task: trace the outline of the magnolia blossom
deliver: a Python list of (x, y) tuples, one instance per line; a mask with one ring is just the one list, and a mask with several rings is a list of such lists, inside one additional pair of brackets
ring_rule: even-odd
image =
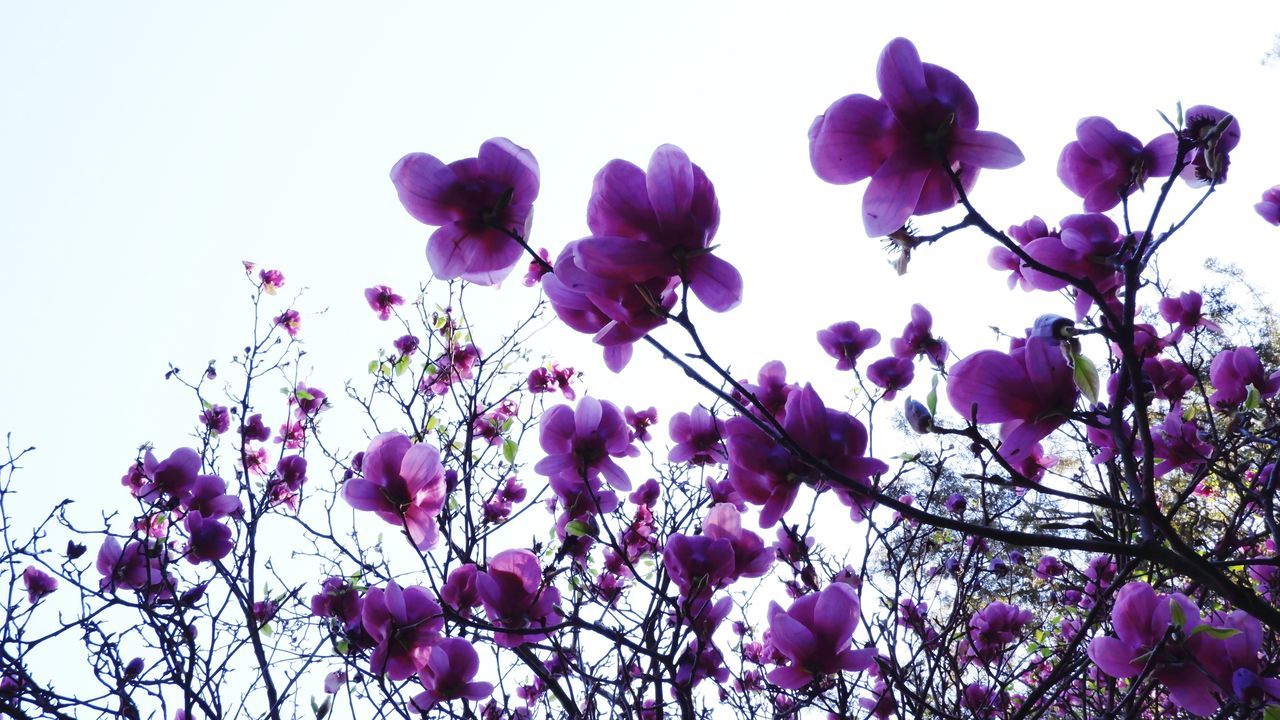
[(978, 130), (978, 107), (968, 86), (949, 70), (921, 61), (914, 44), (904, 38), (893, 39), (882, 51), (876, 72), (881, 99), (853, 94), (836, 101), (810, 128), (810, 158), (815, 171), (825, 182), (846, 184), (872, 178), (863, 200), (863, 219), (868, 236), (886, 236), (902, 227), (911, 216), (944, 211), (959, 202), (951, 177), (953, 173), (967, 192), (972, 188), (980, 168), (1005, 169), (1021, 163), (1023, 155), (1014, 143), (1000, 134)]
[(877, 652), (875, 648), (851, 649), (852, 635), (860, 619), (860, 603), (854, 590), (846, 584), (834, 583), (818, 593), (812, 593), (799, 598), (785, 611), (775, 602), (771, 602), (768, 613), (773, 645), (789, 663), (768, 673), (769, 681), (783, 688), (797, 690), (818, 677), (843, 671), (859, 672), (868, 669), (874, 663)]
[[(771, 527), (792, 506), (801, 483), (824, 487), (830, 480), (783, 445), (764, 433), (750, 418), (738, 416), (726, 422), (730, 470), (728, 479), (747, 502), (763, 506), (760, 518), (761, 527)], [(866, 430), (858, 420), (845, 413), (828, 409), (811, 386), (807, 385), (801, 390), (790, 393), (786, 401), (781, 422), (783, 428), (799, 447), (817, 459), (823, 461), (854, 483), (867, 487), (871, 476), (887, 471), (887, 465), (879, 460), (865, 456), (868, 440)], [(840, 497), (854, 508), (855, 515), (860, 518), (866, 503), (851, 489), (842, 489)]]
[(376, 437), (364, 455), (362, 464), (363, 476), (347, 480), (342, 489), (343, 498), (355, 509), (373, 512), (387, 522), (405, 528), (414, 544), (418, 549), (430, 549), (438, 539), (435, 518), (443, 506), (447, 492), (439, 452), (429, 444), (412, 442), (402, 433), (389, 432)]
[(382, 588), (370, 588), (365, 594), (361, 604), (362, 624), (376, 645), (370, 658), (370, 671), (376, 675), (386, 675), (392, 681), (404, 680), (414, 673), (425, 660), (431, 646), (437, 642), (444, 623), (441, 609), (426, 588), (415, 586), (402, 589), (395, 581), (390, 581)]
[(33, 604), (37, 602), (45, 596), (55, 591), (58, 587), (58, 582), (56, 578), (32, 564), (23, 569), (22, 578), (29, 602)]
[(851, 370), (855, 368), (859, 357), (867, 350), (878, 345), (881, 339), (879, 332), (870, 328), (862, 329), (857, 322), (847, 321), (834, 324), (828, 328), (817, 333), (817, 340), (826, 353), (837, 360), (836, 370)]
[(1027, 339), (1026, 344), (1007, 353), (992, 350), (980, 351), (961, 360), (951, 370), (947, 388), (948, 397), (955, 411), (967, 420), (983, 423), (1003, 422), (1001, 454), (1007, 459), (1020, 461), (1041, 440), (1063, 424), (1074, 407), (1077, 395), (1072, 368), (1068, 365), (1056, 340), (1034, 336)]
[(1142, 188), (1144, 181), (1151, 177), (1167, 177), (1172, 171), (1177, 143), (1173, 135), (1163, 135), (1144, 146), (1136, 137), (1119, 130), (1108, 119), (1094, 116), (1082, 119), (1077, 126), (1077, 139), (1064, 147), (1058, 162), (1058, 176), (1065, 186), (1084, 200), (1084, 209), (1088, 212), (1104, 212), (1113, 208), (1125, 197)]
[(556, 607), (560, 601), (559, 591), (553, 586), (543, 584), (541, 568), (535, 555), (527, 549), (501, 551), (489, 561), (487, 570), (476, 577), (476, 586), (490, 622), (499, 627), (522, 632), (495, 632), (493, 641), (501, 647), (512, 648), (547, 638), (549, 633), (529, 628), (542, 628), (560, 622), (561, 616)]
[(1262, 398), (1270, 398), (1280, 391), (1280, 371), (1267, 375), (1256, 352), (1252, 347), (1245, 346), (1234, 349), (1223, 350), (1213, 360), (1210, 367), (1210, 378), (1215, 390), (1209, 398), (1210, 402), (1218, 406), (1234, 406), (1246, 401), (1251, 385)]
[(940, 368), (945, 364), (949, 348), (944, 340), (934, 337), (932, 333), (932, 314), (920, 304), (913, 304), (911, 310), (911, 320), (904, 329), (901, 337), (895, 338), (890, 341), (891, 352), (895, 357), (911, 359), (921, 355), (927, 356), (934, 366)]
[(574, 409), (567, 405), (558, 405), (545, 412), (540, 422), (540, 445), (547, 455), (535, 465), (535, 471), (543, 475), (587, 480), (602, 475), (616, 489), (629, 490), (631, 485), (626, 473), (613, 459), (638, 455), (639, 451), (632, 446), (631, 431), (622, 412), (612, 403), (584, 396)]
[(723, 423), (702, 405), (696, 405), (690, 413), (679, 412), (672, 416), (669, 427), (670, 437), (676, 444), (669, 452), (668, 458), (669, 462), (686, 462), (696, 465), (722, 464), (728, 460), (723, 441)]
[(1271, 224), (1280, 226), (1280, 184), (1269, 189), (1262, 194), (1262, 200), (1254, 206), (1258, 214), (1267, 222)]
[(403, 297), (393, 292), (391, 288), (385, 285), (378, 285), (364, 290), (364, 296), (371, 309), (377, 313), (380, 320), (385, 321), (389, 319), (394, 307), (403, 305), (405, 301)]
[(418, 669), (419, 680), (426, 690), (412, 698), (412, 703), (419, 711), (426, 713), (438, 703), (458, 699), (478, 701), (489, 697), (493, 690), (492, 683), (472, 681), (479, 668), (479, 658), (473, 646), (463, 638), (444, 638), (429, 650), (423, 663)]
[(424, 224), (438, 226), (427, 243), (427, 258), (433, 274), (440, 279), (460, 278), (481, 285), (494, 285), (506, 278), (518, 263), (525, 250), (510, 235), (527, 236), (533, 203), (539, 192), (539, 167), (532, 153), (504, 138), (493, 138), (482, 144), (477, 157), (446, 164), (426, 153), (414, 153), (404, 156), (392, 169), (391, 178), (402, 204), (410, 215)]

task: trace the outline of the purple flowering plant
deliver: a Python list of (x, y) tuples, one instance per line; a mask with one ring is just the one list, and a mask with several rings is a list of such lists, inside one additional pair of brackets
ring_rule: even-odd
[[(255, 321), (242, 352), (193, 376), (171, 366), (165, 376), (193, 398), (191, 447), (143, 447), (122, 465), (118, 506), (89, 521), (66, 501), (25, 531), (8, 503), (27, 450), (0, 459), (1, 580), (10, 600), (0, 647), (0, 713), (17, 717), (378, 717), (529, 718), (874, 717), (879, 718), (1280, 717), (1280, 512), (1274, 503), (1280, 436), (1280, 340), (1272, 323), (1252, 335), (1221, 289), (1173, 292), (1154, 264), (1226, 177), (1242, 131), (1230, 112), (1199, 104), (1136, 137), (1100, 115), (1083, 118), (1058, 154), (1057, 176), (1080, 212), (1058, 219), (989, 219), (979, 208), (979, 171), (1016, 168), (1024, 152), (1006, 135), (979, 128), (978, 101), (962, 79), (898, 37), (879, 52), (875, 93), (839, 97), (809, 127), (809, 159), (819, 183), (868, 183), (861, 196), (862, 230), (918, 253), (963, 231), (988, 243), (972, 259), (1014, 290), (1057, 298), (1062, 313), (1032, 317), (993, 348), (946, 342), (923, 304), (902, 309), (908, 324), (882, 347), (880, 331), (848, 320), (812, 328), (807, 352), (842, 380), (790, 376), (781, 357), (749, 371), (720, 356), (698, 324), (735, 309), (754, 285), (733, 266), (739, 238), (721, 237), (715, 174), (674, 144), (657, 147), (644, 167), (616, 158), (580, 184), (587, 234), (528, 244), (542, 178), (534, 152), (502, 137), (482, 142), (476, 156), (447, 163), (423, 152), (406, 155), (391, 168), (392, 189), (410, 217), (427, 226), (425, 280), (416, 294), (371, 284), (364, 297), (385, 335), (362, 380), (337, 389), (306, 372), (300, 309), (280, 296), (285, 273), (245, 263)], [(679, 407), (627, 406), (587, 393), (590, 375), (530, 350), (542, 318), (551, 318), (602, 348), (607, 368), (645, 383), (635, 352), (651, 352), (682, 374), (697, 397)], [(469, 293), (493, 293), (524, 262), (540, 296), (498, 332), (466, 311)], [(61, 667), (44, 656), (67, 641), (83, 643), (84, 667)], [(1271, 187), (1255, 208), (1266, 222), (1280, 223), (1280, 198)], [(1169, 199), (1190, 199), (1187, 213), (1170, 219)], [(959, 220), (925, 231), (945, 211)]]

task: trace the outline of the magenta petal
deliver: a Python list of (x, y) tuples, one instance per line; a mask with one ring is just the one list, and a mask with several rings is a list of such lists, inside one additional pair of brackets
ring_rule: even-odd
[(798, 690), (808, 684), (814, 678), (811, 674), (795, 666), (787, 666), (774, 669), (768, 673), (768, 678), (773, 684), (788, 690)]
[(631, 283), (641, 283), (656, 277), (675, 274), (675, 262), (669, 251), (655, 243), (626, 238), (602, 236), (584, 239), (575, 246), (575, 258), (579, 266), (587, 272)]
[(694, 184), (693, 166), (687, 155), (679, 148), (673, 145), (666, 144), (659, 147), (651, 157), (646, 178), (646, 186), (651, 205), (660, 225), (683, 223), (693, 204)]
[(444, 225), (454, 220), (453, 212), (448, 204), (442, 203), (442, 195), (453, 180), (453, 175), (439, 159), (424, 153), (411, 153), (400, 159), (391, 171), (390, 176), (402, 204), (412, 217), (428, 225)]
[(593, 234), (628, 237), (643, 237), (653, 232), (657, 224), (648, 196), (645, 174), (637, 165), (616, 158), (607, 164), (596, 175), (588, 208), (588, 226)]
[(490, 697), (493, 691), (493, 685), (488, 682), (471, 682), (466, 685), (462, 697), (469, 700), (476, 701), (484, 700)]
[(713, 312), (725, 312), (735, 307), (741, 302), (743, 281), (741, 276), (735, 267), (726, 261), (711, 254), (705, 254), (694, 257), (688, 264), (688, 280), (690, 288), (698, 299)]
[(468, 239), (474, 234), (462, 223), (450, 223), (438, 228), (429, 239), (426, 251), (428, 262), (433, 274), (440, 279), (454, 279), (462, 275), (468, 269), (468, 251), (473, 242)]
[(773, 616), (770, 620), (773, 644), (782, 654), (793, 660), (799, 660), (807, 657), (814, 652), (818, 642), (813, 633), (802, 623), (784, 613)]
[(605, 348), (604, 357), (606, 367), (613, 372), (617, 373), (622, 371), (630, 361), (633, 351), (633, 346), (629, 344), (623, 345), (616, 345)]
[(416, 495), (442, 472), (438, 451), (428, 443), (417, 443), (407, 450), (402, 460), (400, 472), (411, 495)]
[(997, 351), (981, 351), (958, 361), (951, 371), (947, 387), (948, 398), (955, 411), (967, 420), (973, 419), (972, 406), (977, 405), (976, 421), (980, 423), (1004, 422), (1025, 416), (1031, 406), (1027, 393), (1030, 382), (1024, 367), (1013, 358)]
[(834, 583), (820, 593), (814, 611), (814, 631), (829, 641), (838, 641), (842, 644), (850, 638), (859, 619), (859, 603), (856, 593), (848, 585)]
[(1090, 643), (1088, 650), (1088, 655), (1103, 672), (1115, 678), (1129, 678), (1137, 676), (1141, 671), (1142, 665), (1133, 663), (1135, 654), (1130, 647), (1118, 639), (1110, 637), (1096, 637)]
[(899, 152), (887, 160), (873, 176), (864, 196), (862, 209), (865, 228), (870, 237), (886, 236), (902, 227), (914, 212), (931, 168), (914, 165), (915, 158), (910, 149)]
[(1118, 130), (1112, 122), (1105, 118), (1097, 116), (1083, 118), (1077, 125), (1077, 137), (1083, 149), (1094, 158), (1121, 161), (1137, 155), (1141, 150), (1141, 144), (1134, 136)]
[(893, 146), (890, 130), (898, 123), (887, 106), (881, 101), (859, 94), (844, 97), (833, 103), (824, 115), (816, 118), (809, 131), (811, 165), (820, 178), (833, 184), (846, 184), (860, 181), (873, 175), (891, 153)]
[(987, 131), (969, 130), (955, 128), (951, 134), (950, 158), (954, 161), (970, 164), (980, 168), (997, 169), (1005, 169), (1013, 167), (1023, 162), (1024, 157), (1017, 145), (1001, 134)]
[(369, 481), (357, 478), (347, 480), (343, 487), (343, 496), (347, 503), (355, 509), (365, 511), (388, 510), (389, 508), (381, 487)]
[(877, 79), (884, 101), (898, 118), (910, 118), (926, 111), (928, 101), (932, 99), (927, 87), (923, 65), (915, 46), (904, 38), (895, 38), (882, 50), (877, 67)]
[(539, 191), (539, 166), (532, 153), (505, 138), (493, 138), (482, 144), (479, 150), (478, 159), (481, 172), (494, 180), (512, 188), (514, 198), (522, 198), (529, 202), (536, 198)]
[(1002, 428), (1003, 441), (999, 449), (1001, 456), (1011, 463), (1016, 465), (1038, 443), (1050, 434), (1065, 421), (1065, 417), (1058, 416), (1053, 418), (1035, 421), (1012, 421)]

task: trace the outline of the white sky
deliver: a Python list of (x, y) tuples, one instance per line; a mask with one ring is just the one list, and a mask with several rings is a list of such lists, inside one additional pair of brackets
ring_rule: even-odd
[[(973, 235), (956, 237), (917, 257), (905, 279), (894, 276), (878, 243), (863, 236), (858, 212), (863, 188), (826, 186), (809, 170), (806, 133), (812, 118), (845, 93), (877, 94), (873, 73), (880, 47), (897, 34), (913, 39), (925, 60), (951, 68), (975, 90), (985, 127), (1018, 141), (1028, 160), (1015, 170), (983, 174), (973, 199), (1001, 227), (1038, 213), (1052, 224), (1081, 205), (1053, 176), (1058, 154), (1083, 115), (1104, 114), (1145, 141), (1164, 130), (1153, 109), (1208, 102), (1236, 113), (1244, 132), (1228, 181), (1190, 234), (1171, 244), (1169, 255), (1182, 289), (1197, 285), (1195, 269), (1207, 253), (1241, 263), (1274, 295), (1280, 231), (1260, 222), (1250, 208), (1264, 189), (1280, 182), (1280, 68), (1260, 64), (1280, 29), (1280, 4), (1259, 2), (1211, 12), (1203, 3), (640, 3), (10, 2), (0, 6), (0, 431), (12, 430), (16, 446), (39, 445), (24, 474), (35, 494), (119, 504), (118, 478), (140, 442), (152, 440), (167, 454), (189, 432), (196, 413), (187, 394), (161, 380), (168, 360), (194, 374), (212, 357), (225, 362), (244, 343), (248, 306), (239, 261), (246, 258), (286, 272), (288, 292), (311, 287), (301, 304), (313, 383), (336, 394), (395, 333), (372, 318), (360, 290), (378, 282), (409, 291), (428, 273), (423, 250), (429, 231), (402, 212), (386, 174), (405, 151), (429, 151), (447, 161), (473, 154), (483, 139), (502, 134), (535, 152), (543, 171), (532, 242), (553, 249), (585, 234), (585, 208), (594, 171), (615, 156), (643, 165), (657, 144), (680, 144), (717, 185), (722, 209), (719, 252), (746, 277), (746, 301), (728, 316), (702, 314), (708, 338), (746, 376), (767, 359), (781, 358), (832, 402), (846, 389), (812, 339), (817, 329), (846, 318), (879, 328), (887, 341), (905, 325), (910, 302), (921, 301), (935, 313), (935, 328), (964, 354), (989, 341), (988, 325), (1019, 329), (1047, 308), (1066, 309), (1053, 298), (1005, 292), (1003, 278), (984, 264), (990, 242)], [(585, 336), (549, 335), (561, 360), (587, 370), (593, 393), (627, 404), (686, 410), (695, 396), (677, 376), (643, 361), (620, 380), (606, 375)], [(516, 279), (490, 299), (532, 298)]]

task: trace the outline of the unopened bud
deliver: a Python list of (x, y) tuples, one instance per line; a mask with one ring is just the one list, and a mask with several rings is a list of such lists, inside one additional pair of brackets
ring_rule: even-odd
[(922, 403), (911, 398), (907, 398), (904, 409), (904, 413), (907, 423), (916, 433), (923, 434), (929, 433), (933, 431), (933, 418), (927, 407)]

